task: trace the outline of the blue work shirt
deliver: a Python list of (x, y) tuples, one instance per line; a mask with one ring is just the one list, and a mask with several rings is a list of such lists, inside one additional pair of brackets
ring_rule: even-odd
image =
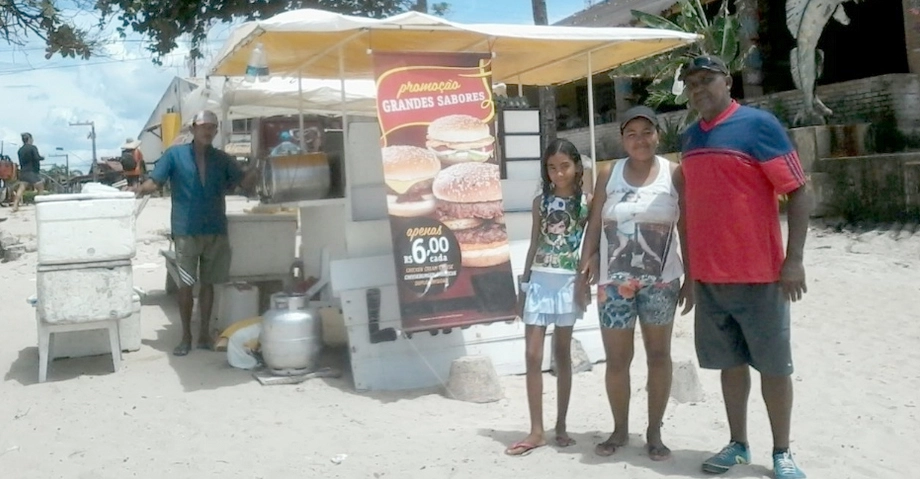
[(235, 159), (224, 152), (209, 145), (206, 154), (206, 181), (202, 184), (195, 159), (193, 143), (171, 146), (157, 162), (155, 168), (149, 177), (160, 185), (170, 180), (172, 195), (171, 227), (173, 235), (181, 236), (192, 235), (227, 235), (227, 222), (225, 202), (225, 195), (242, 181), (243, 174)]

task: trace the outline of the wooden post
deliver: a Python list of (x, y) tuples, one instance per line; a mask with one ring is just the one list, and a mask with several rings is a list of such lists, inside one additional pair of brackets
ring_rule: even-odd
[[(555, 91), (554, 87), (549, 86), (539, 87), (539, 101), (543, 126), (543, 133), (547, 143), (556, 139), (556, 112)], [(532, 0), (532, 4), (534, 20), (535, 25), (548, 25), (548, 20), (547, 9), (545, 0)]]

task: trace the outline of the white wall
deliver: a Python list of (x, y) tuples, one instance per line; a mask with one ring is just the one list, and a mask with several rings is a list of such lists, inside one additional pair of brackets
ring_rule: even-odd
[[(184, 79), (176, 77), (167, 88), (160, 101), (152, 112), (145, 129), (159, 124), (163, 115), (171, 109), (178, 114), (181, 110), (181, 104), (184, 97), (197, 87), (197, 85)], [(159, 127), (150, 132), (142, 132), (138, 138), (142, 141), (140, 148), (146, 163), (151, 163), (157, 161), (165, 149), (161, 137), (162, 133)]]

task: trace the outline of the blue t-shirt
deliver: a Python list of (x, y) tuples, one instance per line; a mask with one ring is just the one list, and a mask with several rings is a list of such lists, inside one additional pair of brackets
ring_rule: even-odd
[(242, 180), (243, 174), (235, 160), (224, 152), (209, 146), (206, 155), (206, 180), (203, 185), (198, 172), (192, 143), (170, 147), (158, 161), (150, 176), (158, 185), (170, 180), (172, 195), (171, 227), (173, 235), (181, 236), (192, 235), (227, 235), (227, 222), (225, 202), (225, 195)]

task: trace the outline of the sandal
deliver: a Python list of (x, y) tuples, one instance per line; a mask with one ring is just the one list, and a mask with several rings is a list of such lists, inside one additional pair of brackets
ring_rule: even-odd
[(608, 440), (600, 443), (596, 445), (595, 450), (595, 454), (602, 457), (607, 457), (611, 456), (616, 453), (617, 449), (621, 447)]
[(175, 356), (184, 356), (188, 355), (191, 349), (191, 344), (186, 342), (181, 343), (174, 349), (173, 354)]
[(667, 447), (663, 445), (659, 446), (655, 446), (647, 443), (646, 448), (648, 456), (652, 461), (663, 461), (669, 459), (671, 456), (671, 450)]
[(510, 456), (527, 456), (536, 449), (543, 446), (543, 444), (537, 445), (522, 441), (514, 444), (505, 450), (505, 453)]
[(556, 435), (555, 440), (557, 446), (563, 448), (575, 445), (576, 444), (576, 440), (566, 435)]

